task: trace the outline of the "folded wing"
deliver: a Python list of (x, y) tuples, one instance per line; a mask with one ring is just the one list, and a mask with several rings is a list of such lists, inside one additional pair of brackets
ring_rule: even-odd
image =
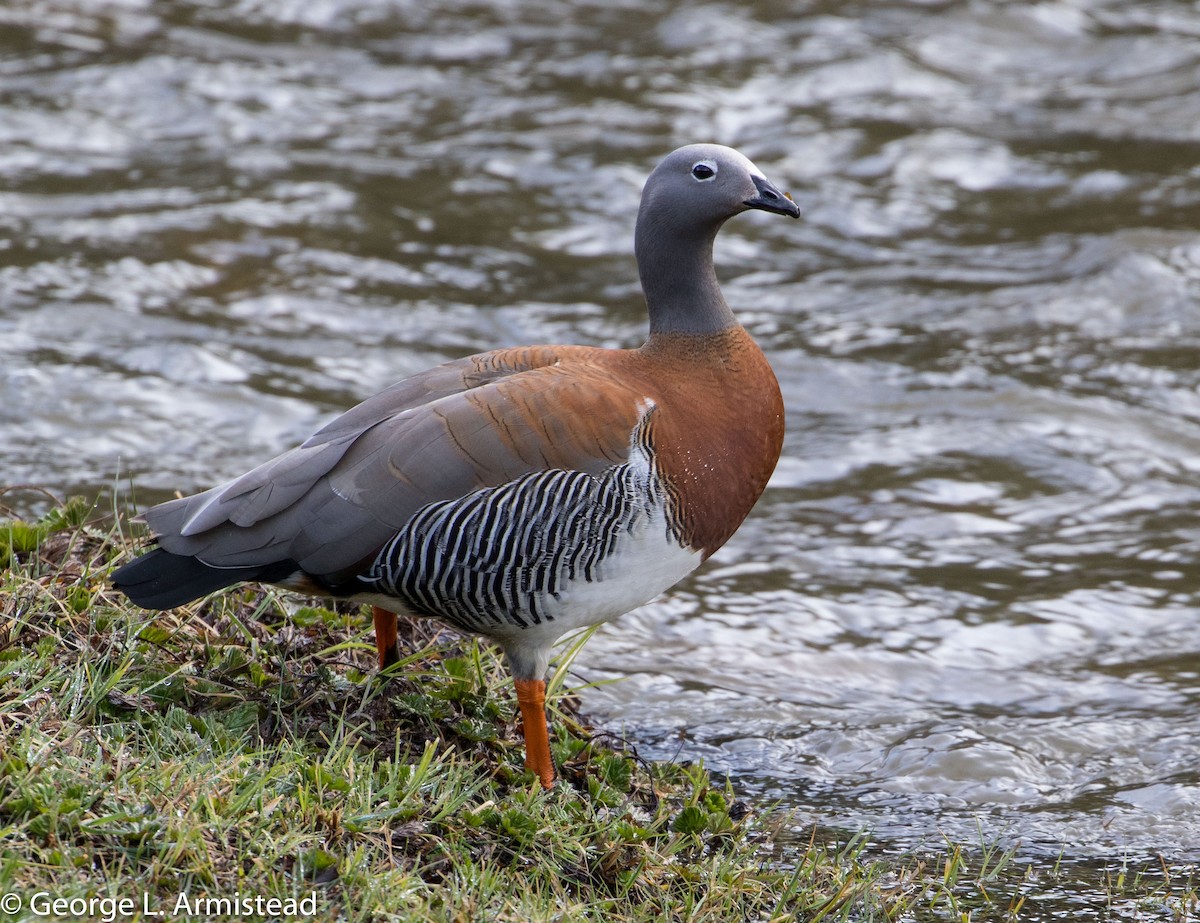
[(142, 515), (166, 552), (193, 557), (211, 567), (245, 569), (286, 561), (332, 585), (356, 575), (421, 507), (543, 470), (578, 470), (598, 474), (628, 457), (631, 433), (638, 422), (641, 394), (612, 382), (610, 369), (591, 361), (598, 351), (579, 347), (535, 347), (491, 352), (445, 364), (386, 389), (331, 422), (303, 444), (236, 479), (205, 492), (156, 506)]

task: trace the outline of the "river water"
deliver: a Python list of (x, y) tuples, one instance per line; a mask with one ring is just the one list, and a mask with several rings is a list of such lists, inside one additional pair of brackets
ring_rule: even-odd
[(587, 692), (586, 707), (652, 755), (704, 759), (754, 797), (795, 807), (798, 823), (867, 830), (892, 843), (1004, 837), (1032, 856), (1200, 858), (1200, 132), (1200, 9), (1188, 2), (803, 2), (270, 0), (3, 0), (0, 28), (0, 481), (148, 502), (211, 485), (287, 447), (360, 398), (429, 364), (499, 345), (541, 341), (638, 345), (646, 326), (630, 250), (640, 183), (662, 153), (694, 139), (738, 145), (802, 206), (801, 223), (751, 213), (728, 224), (716, 251), (728, 299), (776, 365), (790, 416), (784, 458), (753, 518), (694, 580), (597, 634), (577, 665), (586, 680), (623, 679)]

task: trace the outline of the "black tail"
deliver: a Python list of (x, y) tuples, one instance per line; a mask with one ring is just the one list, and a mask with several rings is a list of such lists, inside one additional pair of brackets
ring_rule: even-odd
[(270, 564), (231, 568), (213, 567), (191, 556), (177, 555), (157, 548), (114, 571), (111, 576), (112, 583), (135, 603), (148, 609), (168, 609), (185, 604), (217, 590), (244, 581), (275, 582), (296, 573), (299, 569), (293, 561), (275, 562)]

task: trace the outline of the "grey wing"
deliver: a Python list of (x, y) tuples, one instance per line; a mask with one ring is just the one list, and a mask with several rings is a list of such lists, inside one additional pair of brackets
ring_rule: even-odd
[(636, 419), (635, 401), (600, 401), (608, 410), (627, 405), (629, 413), (618, 411), (611, 445), (573, 452), (570, 444), (547, 448), (544, 424), (545, 408), (562, 376), (535, 374), (533, 383), (520, 373), (546, 369), (553, 357), (545, 351), (523, 350), (486, 354), (443, 365), (386, 389), (331, 422), (300, 446), (227, 483), (200, 494), (156, 506), (143, 515), (165, 551), (194, 557), (214, 567), (246, 567), (290, 559), (302, 570), (335, 583), (355, 575), (420, 507), (549, 467), (568, 467), (600, 471), (628, 451), (628, 433)]
[[(378, 427), (388, 423), (392, 438), (403, 439), (406, 413), (549, 359), (536, 355), (513, 357), (500, 351), (449, 362), (401, 381), (381, 391), (334, 419), (297, 447), (228, 482), (195, 495), (160, 504), (141, 514), (162, 547), (173, 553), (196, 556), (216, 567), (233, 567), (289, 558), (315, 573), (331, 573), (351, 564), (336, 548), (354, 534), (361, 548), (376, 540), (381, 545), (394, 530), (387, 522), (395, 516), (377, 519), (361, 504), (346, 510), (346, 501), (328, 479), (331, 473), (349, 463), (369, 467), (369, 458), (380, 450)], [(322, 522), (321, 536), (309, 535), (299, 521)], [(358, 444), (351, 459), (346, 455)]]

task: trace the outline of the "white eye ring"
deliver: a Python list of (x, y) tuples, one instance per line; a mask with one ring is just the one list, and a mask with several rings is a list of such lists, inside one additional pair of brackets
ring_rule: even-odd
[(700, 182), (708, 182), (714, 179), (717, 174), (717, 166), (715, 162), (709, 161), (699, 161), (692, 166), (691, 170), (691, 174), (694, 179)]

